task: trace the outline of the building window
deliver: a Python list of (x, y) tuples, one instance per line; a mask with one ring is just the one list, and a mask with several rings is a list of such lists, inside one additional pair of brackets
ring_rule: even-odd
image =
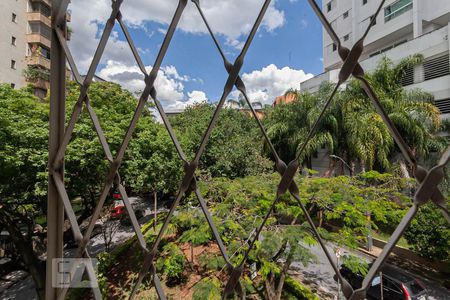
[(40, 2), (34, 2), (32, 3), (31, 4), (30, 11), (34, 12), (38, 12), (47, 17), (50, 17), (51, 15), (51, 8), (44, 3)]
[(41, 46), (40, 52), (41, 56), (45, 58), (50, 59), (50, 50), (49, 50), (46, 48)]
[(12, 36), (11, 39), (11, 45), (16, 46), (16, 37)]
[(332, 3), (330, 2), (328, 3), (327, 4), (327, 12), (330, 12), (332, 8)]
[(364, 5), (368, 3), (368, 0), (362, 0), (362, 5)]
[(12, 22), (17, 23), (17, 15), (14, 13), (12, 13), (12, 20), (11, 18)]
[(344, 36), (343, 39), (344, 41), (348, 41), (349, 39), (349, 34), (348, 34)]
[(15, 89), (13, 88), (15, 88), (15, 83), (11, 83), (11, 88)]
[(30, 21), (29, 24), (29, 29), (30, 33), (37, 34), (39, 34), (43, 36), (48, 39), (52, 38), (51, 37), (51, 28), (44, 24), (40, 22)]
[(376, 16), (374, 15), (373, 14), (370, 18), (370, 22), (371, 24), (373, 20), (373, 25), (376, 25)]
[(450, 98), (446, 98), (448, 99), (444, 99), (436, 100), (434, 101), (434, 105), (438, 108), (441, 114), (450, 114)]
[(348, 18), (349, 14), (349, 11), (346, 11), (343, 15), (343, 19), (344, 19)]
[(16, 61), (15, 60), (11, 60), (11, 69), (16, 69)]
[(408, 11), (412, 9), (413, 5), (412, 0), (398, 0), (385, 8), (384, 10), (384, 14), (385, 22), (387, 22)]
[(332, 50), (334, 53), (337, 49), (337, 46), (334, 42), (332, 45)]

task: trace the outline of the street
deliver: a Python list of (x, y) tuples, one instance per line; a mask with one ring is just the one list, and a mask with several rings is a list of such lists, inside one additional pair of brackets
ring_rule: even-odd
[[(319, 245), (310, 246), (311, 252), (318, 258), (318, 263), (311, 264), (305, 267), (300, 263), (294, 263), (292, 267), (293, 270), (297, 271), (306, 282), (318, 285), (325, 294), (337, 295), (337, 284), (333, 277), (335, 275), (334, 271), (329, 263), (323, 250)], [(425, 285), (429, 294), (429, 300), (446, 300), (450, 299), (450, 292), (438, 283), (418, 275), (412, 274), (404, 270), (391, 265), (388, 265), (396, 269), (400, 272), (406, 273), (421, 280)], [(361, 258), (369, 262), (374, 259), (357, 251), (352, 251), (352, 254)], [(336, 259), (332, 245), (327, 247), (334, 259)], [(348, 250), (344, 250), (344, 254), (349, 252)]]

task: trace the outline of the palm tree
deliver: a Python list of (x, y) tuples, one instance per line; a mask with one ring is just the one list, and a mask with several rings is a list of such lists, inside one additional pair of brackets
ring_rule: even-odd
[[(290, 92), (296, 94), (296, 100), (288, 104), (281, 104), (269, 109), (265, 122), (267, 128), (267, 132), (280, 156), (285, 162), (289, 162), (297, 156), (300, 148), (305, 141), (308, 134), (316, 120), (324, 101), (329, 93), (329, 85), (324, 85), (315, 96), (310, 93)], [(299, 158), (310, 167), (309, 158), (320, 148), (325, 146), (329, 149), (334, 150), (336, 143), (335, 138), (332, 133), (334, 128), (337, 124), (337, 122), (332, 114), (327, 114), (321, 121), (319, 128), (313, 138), (308, 142), (304, 152)]]
[[(307, 162), (309, 157), (321, 147), (326, 146), (330, 154), (342, 157), (352, 165), (359, 163), (362, 170), (375, 168), (382, 171), (388, 169), (399, 153), (395, 146), (393, 138), (390, 134), (387, 127), (372, 105), (368, 97), (357, 80), (353, 79), (348, 84), (346, 88), (335, 95), (335, 100), (323, 117), (320, 122), (315, 136), (307, 145), (301, 159)], [(414, 153), (424, 158), (432, 152), (442, 150), (445, 144), (442, 138), (436, 135), (441, 125), (438, 109), (433, 104), (433, 96), (421, 90), (405, 90), (401, 83), (407, 70), (423, 62), (423, 57), (419, 55), (414, 55), (404, 59), (395, 65), (392, 61), (385, 57), (381, 60), (376, 70), (365, 75), (378, 96), (381, 103), (396, 127)], [(318, 92), (314, 94), (302, 92), (297, 92), (297, 100), (290, 104), (277, 106), (268, 112), (266, 123), (268, 134), (281, 157), (288, 161), (294, 158), (298, 152), (312, 126), (317, 119), (324, 104), (334, 88), (332, 84), (326, 83), (321, 85)], [(331, 175), (336, 166), (335, 162), (331, 161), (325, 176)], [(403, 160), (399, 160), (404, 170), (407, 170)], [(406, 177), (408, 172), (403, 172)]]
[[(402, 85), (402, 79), (408, 70), (423, 62), (423, 55), (413, 55), (403, 59), (396, 66), (388, 57), (383, 57), (375, 71), (365, 75), (378, 96), (381, 103), (406, 143), (411, 147), (412, 151), (420, 157), (427, 157), (432, 152), (442, 150), (446, 142), (436, 134), (441, 126), (439, 110), (433, 104), (433, 95), (418, 89), (406, 91)], [(366, 167), (370, 169), (375, 165), (382, 169), (387, 169), (390, 165), (390, 161), (395, 160), (399, 152), (397, 148), (393, 146), (393, 139), (388, 132), (386, 127), (376, 113), (367, 96), (357, 80), (352, 80), (345, 91), (341, 93), (341, 105), (347, 110), (345, 121), (349, 146), (357, 157), (362, 160)], [(405, 176), (410, 176), (406, 171), (404, 160), (400, 158), (399, 162)]]

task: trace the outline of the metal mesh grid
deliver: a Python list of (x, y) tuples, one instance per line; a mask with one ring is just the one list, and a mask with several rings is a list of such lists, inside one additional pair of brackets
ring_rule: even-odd
[[(228, 75), (222, 94), (193, 160), (188, 161), (159, 100), (154, 84), (161, 65), (188, 0), (179, 0), (171, 22), (152, 69), (148, 74), (119, 11), (124, 0), (112, 0), (112, 9), (87, 74), (83, 81), (78, 71), (65, 39), (66, 31), (65, 16), (69, 0), (53, 0), (54, 11), (52, 21), (53, 38), (52, 45), (52, 80), (59, 93), (52, 96), (51, 113), (65, 105), (64, 91), (65, 81), (58, 77), (67, 59), (74, 77), (80, 88), (80, 95), (73, 109), (71, 117), (65, 130), (60, 122), (51, 123), (50, 131), (59, 133), (60, 137), (54, 152), (49, 158), (49, 170), (51, 181), (49, 185), (49, 205), (58, 201), (62, 204), (69, 220), (78, 246), (76, 257), (89, 257), (86, 247), (112, 184), (117, 185), (130, 218), (140, 246), (144, 254), (143, 264), (129, 299), (134, 298), (145, 276), (150, 272), (153, 284), (160, 299), (166, 299), (153, 262), (159, 245), (172, 217), (182, 198), (188, 190), (194, 190), (196, 196), (226, 264), (229, 278), (223, 293), (224, 299), (234, 293), (244, 299), (244, 291), (239, 281), (249, 254), (272, 211), (282, 195), (289, 191), (303, 211), (312, 230), (341, 284), (343, 293), (347, 299), (364, 299), (371, 282), (418, 211), (419, 207), (431, 200), (441, 211), (450, 224), (450, 217), (445, 198), (438, 187), (444, 176), (444, 167), (450, 162), (450, 146), (446, 149), (437, 165), (428, 170), (418, 164), (414, 154), (399, 133), (383, 108), (377, 96), (364, 76), (364, 71), (359, 63), (364, 47), (364, 41), (383, 6), (385, 0), (381, 1), (373, 18), (363, 35), (351, 49), (344, 47), (315, 0), (307, 0), (337, 47), (339, 55), (343, 62), (339, 75), (339, 81), (324, 106), (319, 117), (303, 143), (296, 158), (287, 164), (280, 159), (253, 107), (247, 94), (245, 85), (239, 75), (244, 59), (271, 1), (265, 0), (257, 18), (240, 53), (233, 63), (229, 62), (204, 14), (199, 0), (193, 0), (188, 4), (195, 6), (211, 37), (222, 59)], [(340, 87), (351, 75), (360, 81), (371, 102), (385, 123), (407, 162), (413, 167), (415, 176), (420, 185), (413, 198), (413, 204), (403, 218), (380, 255), (373, 264), (365, 278), (361, 288), (354, 290), (351, 286), (340, 274), (337, 266), (319, 234), (309, 214), (300, 200), (299, 190), (293, 178), (299, 167), (299, 159), (316, 130), (321, 119), (333, 100), (334, 96)], [(197, 187), (196, 171), (201, 157), (227, 97), (235, 87), (243, 95), (275, 159), (276, 170), (281, 177), (273, 203), (249, 242), (249, 246), (239, 264), (233, 265), (228, 257), (226, 249), (205, 202)], [(145, 105), (149, 98), (153, 100), (180, 158), (185, 164), (184, 176), (175, 199), (152, 247), (148, 250), (118, 171), (131, 137)], [(104, 51), (108, 39), (116, 22), (120, 25), (136, 61), (144, 77), (145, 87), (140, 97), (133, 117), (117, 154), (113, 157), (97, 117), (91, 106), (87, 92)], [(96, 131), (106, 158), (110, 164), (101, 195), (85, 235), (82, 235), (64, 185), (63, 174), (63, 160), (70, 138), (84, 105), (87, 109)], [(47, 298), (65, 299), (68, 288), (57, 290), (50, 287), (47, 279)], [(49, 242), (49, 249), (58, 258), (58, 245)], [(93, 268), (88, 267), (88, 275), (93, 282), (97, 281)], [(100, 291), (93, 289), (96, 300), (101, 298)], [(49, 221), (49, 232), (56, 232), (51, 223)], [(52, 194), (52, 185), (57, 190)], [(59, 103), (59, 107), (55, 107), (55, 103)]]

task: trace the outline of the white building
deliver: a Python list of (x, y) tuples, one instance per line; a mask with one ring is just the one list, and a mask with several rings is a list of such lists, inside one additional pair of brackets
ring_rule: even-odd
[[(384, 55), (396, 62), (409, 55), (419, 53), (425, 56), (424, 64), (415, 68), (404, 80), (404, 85), (406, 89), (420, 88), (433, 94), (435, 98), (435, 104), (441, 111), (444, 117), (450, 117), (450, 57), (449, 53), (450, 45), (450, 0), (387, 0), (376, 20), (376, 24), (372, 28), (365, 40), (365, 48), (360, 60), (361, 64), (366, 71), (373, 70)], [(380, 0), (323, 0), (323, 12), (346, 47), (350, 48), (361, 37), (380, 3)], [(301, 90), (315, 92), (323, 81), (337, 82), (339, 69), (342, 65), (342, 61), (338, 55), (337, 48), (325, 30), (323, 30), (323, 59), (325, 72), (301, 83)]]

